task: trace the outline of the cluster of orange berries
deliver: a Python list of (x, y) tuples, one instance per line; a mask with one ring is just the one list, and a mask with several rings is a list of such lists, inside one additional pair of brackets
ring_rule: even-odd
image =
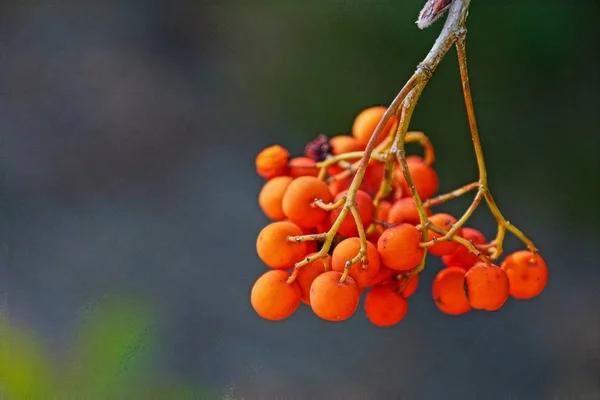
[[(267, 180), (258, 197), (258, 203), (265, 215), (273, 221), (262, 229), (257, 238), (256, 247), (259, 258), (271, 269), (258, 278), (251, 291), (251, 304), (258, 315), (269, 320), (280, 320), (291, 316), (303, 302), (319, 317), (330, 322), (349, 319), (357, 310), (361, 295), (366, 292), (364, 310), (369, 321), (380, 327), (395, 325), (404, 318), (408, 309), (407, 299), (418, 289), (419, 273), (411, 273), (424, 262), (423, 238), (418, 210), (399, 165), (394, 166), (391, 192), (384, 198), (375, 200), (384, 179), (384, 163), (371, 159), (355, 199), (356, 208), (367, 239), (367, 263), (363, 263), (358, 255), (361, 248), (359, 230), (352, 214), (348, 213), (340, 225), (329, 251), (322, 257), (312, 258), (321, 249), (322, 241), (306, 239), (311, 235), (324, 237), (344, 208), (343, 201), (357, 168), (341, 155), (363, 151), (386, 109), (382, 107), (369, 107), (357, 115), (352, 126), (352, 135), (340, 135), (329, 138), (321, 135), (307, 145), (303, 156), (293, 157), (282, 146), (274, 145), (262, 150), (256, 158), (257, 173)], [(535, 297), (544, 289), (548, 278), (547, 268), (541, 256), (527, 251), (518, 251), (505, 258), (500, 266), (485, 261), (455, 241), (440, 241), (428, 247), (428, 252), (441, 258), (445, 266), (435, 277), (432, 287), (432, 298), (442, 312), (453, 315), (463, 314), (472, 309), (493, 311), (499, 309), (509, 297), (524, 299)], [(438, 175), (431, 165), (433, 160), (414, 155), (406, 158), (410, 175), (421, 199), (426, 200), (436, 195), (439, 187)], [(425, 210), (431, 223), (447, 232), (458, 221), (450, 214), (432, 211), (429, 207)], [(490, 246), (482, 233), (470, 227), (461, 227), (455, 234), (482, 248)], [(396, 122), (392, 119), (382, 133), (378, 145), (387, 137)], [(444, 235), (428, 230), (428, 241), (434, 241)], [(322, 206), (341, 203), (336, 209)], [(341, 160), (331, 164), (326, 160)]]

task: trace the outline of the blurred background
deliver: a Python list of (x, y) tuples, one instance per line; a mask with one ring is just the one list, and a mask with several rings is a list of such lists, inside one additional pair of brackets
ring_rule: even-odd
[[(291, 318), (278, 324), (259, 319), (249, 304), (250, 288), (265, 269), (255, 253), (255, 237), (267, 221), (258, 208), (257, 195), (264, 181), (255, 174), (254, 157), (264, 147), (278, 142), (299, 156), (306, 142), (321, 134), (349, 133), (354, 116), (369, 105), (388, 105), (432, 45), (442, 23), (420, 32), (413, 23), (425, 0), (332, 1), (120, 1), (0, 1), (0, 90), (2, 258), (0, 262), (0, 398), (40, 398), (51, 394), (87, 398), (197, 398), (438, 399), (505, 398), (600, 399), (600, 252), (599, 248), (600, 148), (600, 4), (594, 0), (473, 1), (468, 26), (471, 81), (492, 190), (505, 215), (533, 238), (551, 268), (547, 290), (533, 301), (509, 301), (498, 313), (473, 312), (455, 319), (438, 311), (431, 298), (430, 282), (442, 263), (432, 258), (404, 322), (388, 330), (371, 326), (361, 311), (343, 324), (325, 323), (304, 306)], [(434, 142), (442, 192), (474, 180), (476, 173), (454, 50), (441, 64), (419, 103), (411, 128), (426, 132)], [(472, 224), (491, 237), (496, 226), (482, 207)], [(444, 210), (459, 213), (468, 199), (448, 205)], [(519, 248), (511, 237), (506, 250)]]

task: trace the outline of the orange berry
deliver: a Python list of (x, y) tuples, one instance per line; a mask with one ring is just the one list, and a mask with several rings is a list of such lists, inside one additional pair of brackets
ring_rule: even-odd
[(389, 201), (383, 200), (379, 202), (379, 204), (376, 215), (376, 219), (382, 221), (387, 221), (388, 219), (389, 213), (392, 207), (392, 205)]
[(263, 274), (255, 283), (251, 291), (251, 304), (259, 316), (268, 320), (276, 321), (284, 319), (292, 315), (300, 305), (301, 295), (300, 289), (296, 283), (288, 284), (287, 280), (291, 274), (286, 271), (282, 270), (272, 270)]
[[(417, 191), (421, 199), (424, 200), (433, 197), (439, 189), (439, 178), (435, 170), (430, 165), (426, 164), (420, 156), (410, 156), (406, 158), (410, 175)], [(401, 166), (398, 166), (395, 170), (395, 179), (399, 182), (402, 187), (403, 196), (410, 196), (411, 192), (405, 179)]]
[[(310, 305), (310, 288), (312, 284), (316, 277), (325, 272), (325, 268), (324, 259), (320, 258), (299, 268), (297, 273), (296, 280), (300, 288), (302, 296), (302, 301), (306, 304)], [(327, 255), (329, 261), (331, 256)]]
[[(460, 245), (455, 251), (449, 254), (442, 256), (443, 263), (447, 266), (460, 266), (467, 270), (481, 260), (475, 254), (471, 254), (467, 248)], [(474, 245), (485, 244), (487, 241), (483, 234), (479, 231), (475, 229), (467, 227), (463, 227), (462, 234), (461, 236), (465, 239), (471, 241)]]
[(418, 266), (422, 259), (425, 251), (419, 245), (421, 241), (421, 232), (414, 226), (410, 224), (401, 224), (385, 230), (377, 242), (377, 248), (379, 252), (382, 263), (392, 269), (399, 271), (408, 271)]
[[(372, 196), (375, 196), (378, 190), (384, 175), (384, 169), (382, 163), (375, 163), (368, 166), (360, 186), (358, 188)], [(340, 179), (336, 179), (329, 184), (329, 189), (332, 195), (334, 196), (349, 188), (354, 178), (354, 175)]]
[(404, 190), (401, 184), (394, 178), (391, 183), (392, 183), (392, 191), (389, 197), (391, 200), (396, 201), (402, 198), (411, 196), (411, 193), (404, 193), (403, 190)]
[[(349, 275), (355, 280), (357, 286), (362, 287), (368, 286), (377, 273), (380, 267), (380, 261), (377, 249), (371, 242), (367, 242), (367, 252), (368, 264), (363, 267), (360, 261), (352, 264), (349, 271)], [(332, 255), (332, 269), (335, 271), (343, 272), (345, 268), (345, 264), (359, 253), (360, 247), (360, 238), (351, 237), (344, 240), (337, 244)]]
[(317, 177), (319, 173), (319, 168), (316, 167), (316, 162), (308, 157), (295, 157), (290, 160), (289, 165), (289, 175), (294, 178), (302, 176), (312, 176)]
[(263, 186), (258, 197), (259, 206), (267, 217), (273, 220), (277, 221), (285, 219), (285, 215), (282, 208), (282, 199), (285, 192), (290, 183), (292, 182), (293, 178), (286, 176), (281, 176), (268, 180)]
[(296, 224), (286, 221), (278, 221), (265, 226), (258, 235), (256, 247), (259, 258), (268, 266), (275, 269), (287, 269), (293, 267), (295, 263), (304, 258), (308, 252), (306, 242), (296, 243), (298, 242), (289, 242), (286, 240), (288, 236), (297, 236), (302, 235), (302, 231)]
[(287, 149), (279, 145), (273, 145), (262, 150), (256, 157), (255, 161), (257, 173), (262, 177), (266, 179), (271, 179), (277, 176), (286, 175), (288, 170), (288, 163), (290, 155)]
[(369, 284), (369, 286), (376, 286), (385, 283), (390, 282), (394, 280), (394, 276), (397, 272), (385, 266), (380, 264), (380, 267), (377, 273), (373, 278)]
[(328, 188), (332, 196), (335, 196), (344, 191), (348, 189), (352, 181), (353, 177), (352, 176), (341, 179), (338, 179), (334, 180), (329, 183)]
[[(408, 298), (414, 294), (418, 287), (419, 281), (419, 276), (418, 274), (411, 277), (409, 282), (404, 288), (401, 292), (401, 293), (404, 298)], [(402, 286), (405, 280), (401, 279), (396, 281), (396, 284), (399, 288), (401, 284)]]
[(302, 176), (293, 180), (288, 187), (282, 199), (282, 207), (285, 214), (290, 220), (300, 226), (309, 228), (315, 227), (323, 222), (328, 217), (328, 212), (316, 206), (313, 202), (317, 199), (321, 199), (325, 204), (331, 202), (332, 198), (327, 185), (322, 181), (315, 177), (307, 176)]
[[(412, 197), (406, 197), (398, 200), (392, 205), (388, 213), (387, 222), (392, 224), (405, 223), (416, 225), (420, 224), (420, 219), (416, 204)], [(425, 210), (427, 215), (430, 216), (432, 214), (430, 210), (426, 208)]]
[(407, 313), (408, 309), (408, 301), (398, 293), (396, 285), (390, 284), (384, 284), (373, 288), (366, 295), (364, 307), (366, 315), (370, 322), (379, 327), (387, 327), (395, 325), (403, 319)]
[(465, 276), (467, 284), (467, 292), (470, 305), (474, 308), (492, 311), (499, 310), (509, 297), (510, 289), (510, 282), (508, 276), (502, 269), (495, 265), (487, 265), (482, 262), (476, 264), (466, 272)]
[[(368, 142), (386, 111), (386, 107), (380, 106), (374, 106), (365, 109), (357, 115), (353, 123), (352, 130), (352, 134), (362, 146), (366, 146)], [(380, 144), (389, 133), (395, 122), (395, 118), (392, 117), (385, 126), (376, 144)]]
[(502, 270), (507, 274), (510, 282), (510, 294), (517, 299), (530, 299), (540, 294), (544, 289), (548, 280), (548, 271), (547, 266), (543, 258), (539, 255), (535, 256), (531, 251), (521, 250), (508, 255), (504, 260), (501, 265)]
[[(452, 253), (458, 249), (461, 245), (453, 240), (448, 240), (450, 241), (440, 242), (435, 244), (427, 250), (432, 254), (440, 257)], [(435, 226), (444, 230), (449, 231), (457, 221), (453, 216), (445, 213), (438, 213), (429, 217), (430, 222)], [(434, 238), (438, 239), (444, 235), (428, 230), (428, 241), (434, 240)], [(456, 231), (455, 236), (458, 236), (462, 237), (463, 229), (462, 227)]]
[(335, 176), (344, 171), (344, 168), (342, 167), (338, 164), (334, 164), (327, 167), (327, 174), (331, 177)]
[(385, 169), (383, 164), (379, 162), (372, 162), (367, 166), (363, 180), (361, 183), (360, 188), (362, 190), (375, 197), (378, 191), (385, 174)]
[(433, 282), (432, 289), (433, 300), (440, 311), (450, 315), (460, 315), (468, 312), (471, 308), (465, 290), (465, 275), (466, 271), (462, 268), (458, 267), (449, 267), (441, 270), (436, 276)]
[(364, 150), (364, 147), (355, 137), (347, 135), (338, 135), (330, 138), (329, 143), (331, 147), (331, 153), (334, 155), (339, 155), (341, 154)]
[[(355, 202), (361, 218), (361, 222), (364, 228), (368, 227), (372, 221), (375, 213), (375, 208), (371, 196), (364, 191), (358, 190), (356, 194)], [(351, 212), (348, 213), (342, 222), (339, 228), (338, 233), (344, 236), (358, 236), (358, 229), (354, 218)], [(331, 211), (330, 216), (330, 223), (333, 224), (340, 214), (342, 212), (343, 206)], [(342, 196), (346, 195), (348, 191), (343, 191), (335, 196), (333, 202), (340, 200)]]
[(310, 301), (311, 307), (317, 316), (328, 321), (342, 321), (351, 317), (357, 309), (359, 302), (359, 290), (354, 280), (349, 275), (343, 283), (339, 282), (343, 273), (336, 271), (328, 271), (316, 277), (311, 286), (310, 291)]

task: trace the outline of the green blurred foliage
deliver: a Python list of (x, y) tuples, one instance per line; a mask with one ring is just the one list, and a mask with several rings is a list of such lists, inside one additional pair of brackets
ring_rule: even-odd
[(44, 348), (31, 331), (9, 322), (8, 316), (2, 319), (0, 333), (0, 399), (73, 398), (90, 399), (95, 398), (143, 399), (154, 398), (191, 398), (195, 399), (214, 398), (213, 394), (202, 387), (194, 387), (165, 379), (153, 377), (150, 367), (154, 361), (157, 335), (147, 309), (131, 300), (115, 299), (91, 307), (89, 315), (83, 323), (70, 353), (72, 357), (56, 362), (49, 349)]

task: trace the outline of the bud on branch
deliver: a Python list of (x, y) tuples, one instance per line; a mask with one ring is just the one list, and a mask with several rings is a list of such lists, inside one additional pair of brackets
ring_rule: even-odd
[(416, 22), (417, 26), (421, 29), (427, 28), (440, 18), (447, 10), (453, 0), (428, 0), (424, 7), (420, 13), (417, 21)]

